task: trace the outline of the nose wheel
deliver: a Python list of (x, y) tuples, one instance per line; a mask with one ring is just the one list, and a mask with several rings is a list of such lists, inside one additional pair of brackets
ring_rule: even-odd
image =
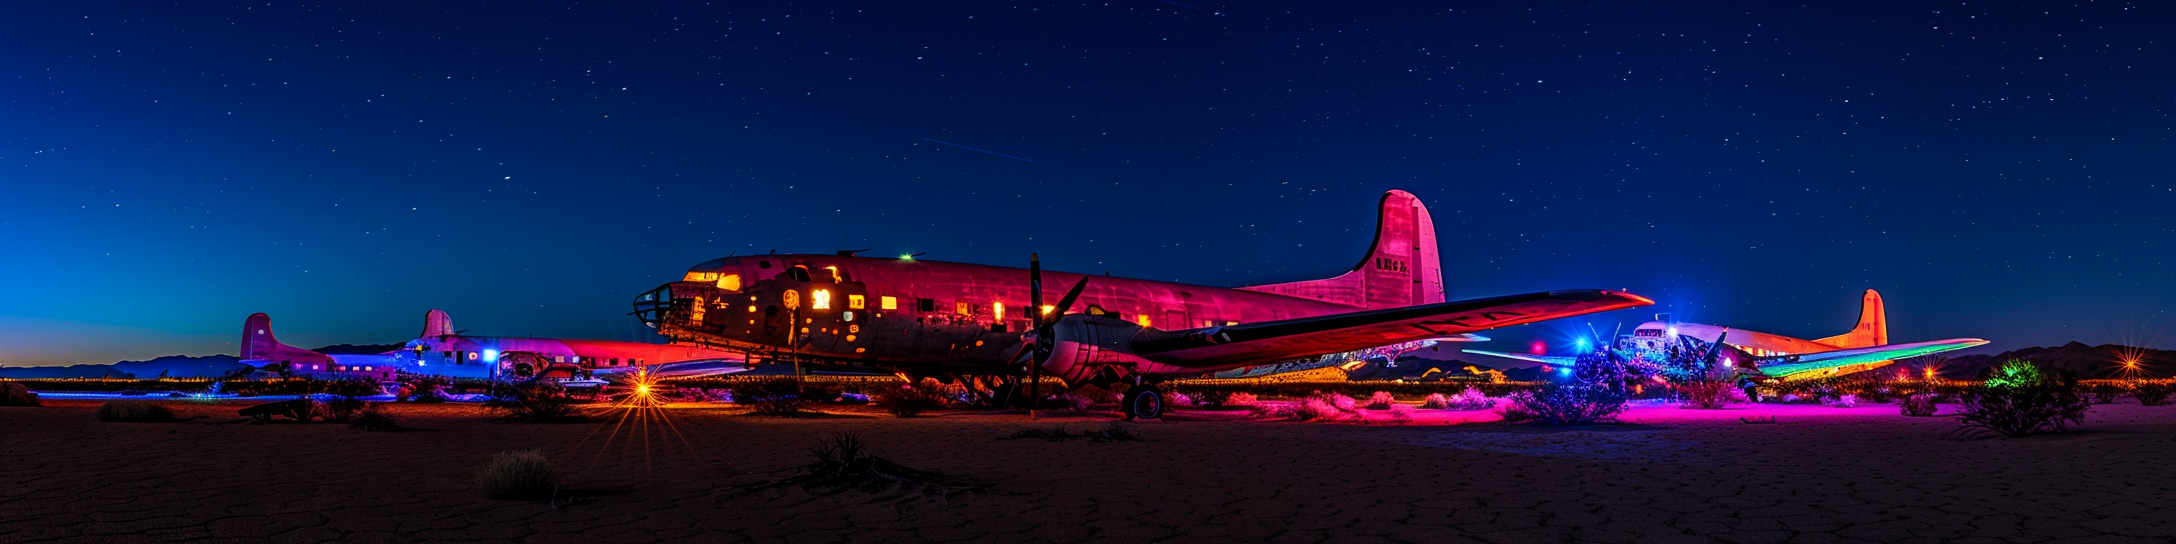
[(1121, 403), (1121, 408), (1124, 419), (1128, 420), (1141, 419), (1159, 419), (1164, 411), (1164, 398), (1161, 392), (1156, 387), (1149, 385), (1140, 385), (1128, 389)]

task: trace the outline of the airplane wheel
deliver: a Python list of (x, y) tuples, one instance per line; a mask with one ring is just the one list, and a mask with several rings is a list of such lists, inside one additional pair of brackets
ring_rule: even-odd
[(1160, 391), (1153, 386), (1141, 385), (1129, 389), (1121, 407), (1124, 419), (1159, 419), (1164, 409), (1164, 399)]

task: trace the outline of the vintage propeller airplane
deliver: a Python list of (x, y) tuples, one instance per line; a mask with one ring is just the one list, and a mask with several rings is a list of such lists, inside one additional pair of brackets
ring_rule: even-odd
[(589, 385), (621, 382), (638, 373), (654, 377), (689, 377), (719, 375), (745, 371), (748, 367), (740, 352), (723, 351), (696, 345), (551, 338), (476, 336), (454, 329), (448, 313), (435, 309), (426, 312), (424, 328), (417, 338), (387, 352), (370, 354), (327, 354), (283, 344), (273, 335), (268, 314), (254, 313), (245, 320), (242, 346), (239, 354), (242, 364), (323, 378), (364, 378), (390, 380), (402, 373), (458, 378), (523, 379), (542, 377)]
[[(1810, 340), (1706, 324), (1654, 321), (1641, 324), (1629, 335), (1618, 339), (1611, 347), (1629, 356), (1658, 361), (1668, 358), (1673, 350), (1693, 353), (1703, 360), (1733, 368), (1736, 380), (1752, 397), (1760, 384), (1832, 377), (1875, 369), (1892, 364), (1895, 360), (1984, 345), (1990, 342), (1973, 337), (1890, 345), (1884, 303), (1879, 293), (1870, 289), (1863, 293), (1861, 316), (1852, 331), (1836, 336)], [(1569, 367), (1576, 364), (1577, 356), (1521, 354), (1468, 349), (1464, 352)]]
[[(747, 353), (750, 363), (800, 361), (891, 371), (913, 381), (926, 377), (963, 381), (1004, 404), (1046, 372), (1067, 386), (1131, 384), (1120, 405), (1126, 417), (1156, 418), (1165, 403), (1158, 384), (1169, 379), (1421, 340), (1471, 340), (1469, 332), (1651, 304), (1644, 296), (1604, 290), (1561, 290), (1446, 302), (1432, 218), (1416, 196), (1395, 189), (1382, 196), (1374, 245), (1352, 271), (1327, 279), (1229, 289), (1145, 280), (1044, 271), (1032, 254), (1027, 269), (936, 261), (857, 257), (852, 250), (832, 255), (762, 255), (717, 259), (694, 265), (680, 279), (637, 297), (633, 314), (671, 339)], [(1073, 285), (1054, 305), (1044, 305), (1045, 279)]]

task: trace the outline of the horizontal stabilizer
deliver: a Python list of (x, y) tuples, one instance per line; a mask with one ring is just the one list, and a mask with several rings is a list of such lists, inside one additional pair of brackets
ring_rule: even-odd
[(1469, 332), (1652, 304), (1651, 300), (1633, 294), (1600, 290), (1564, 290), (1356, 312), (1170, 332), (1161, 337), (1136, 341), (1132, 347), (1137, 354), (1160, 363), (1189, 368), (1248, 366), (1423, 340), (1454, 338)]
[(1877, 363), (1984, 345), (1990, 343), (1984, 339), (1964, 338), (1828, 351), (1824, 352), (1760, 358), (1755, 359), (1755, 365), (1762, 373), (1772, 377), (1787, 379), (1795, 377), (1817, 377), (1818, 373), (1850, 366)]

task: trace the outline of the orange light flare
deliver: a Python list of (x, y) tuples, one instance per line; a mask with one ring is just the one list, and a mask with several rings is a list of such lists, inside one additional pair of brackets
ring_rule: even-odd
[(634, 449), (640, 449), (644, 479), (649, 480), (655, 464), (653, 456), (658, 450), (652, 446), (652, 435), (656, 434), (669, 445), (676, 440), (689, 457), (700, 460), (700, 453), (681, 431), (666, 409), (669, 403), (660, 395), (657, 386), (663, 377), (650, 373), (645, 366), (629, 376), (625, 384), (628, 394), (613, 403), (601, 416), (599, 426), (573, 446), (578, 450), (592, 438), (601, 433), (605, 436), (585, 471), (601, 466), (609, 454), (617, 453), (623, 457), (634, 457)]

